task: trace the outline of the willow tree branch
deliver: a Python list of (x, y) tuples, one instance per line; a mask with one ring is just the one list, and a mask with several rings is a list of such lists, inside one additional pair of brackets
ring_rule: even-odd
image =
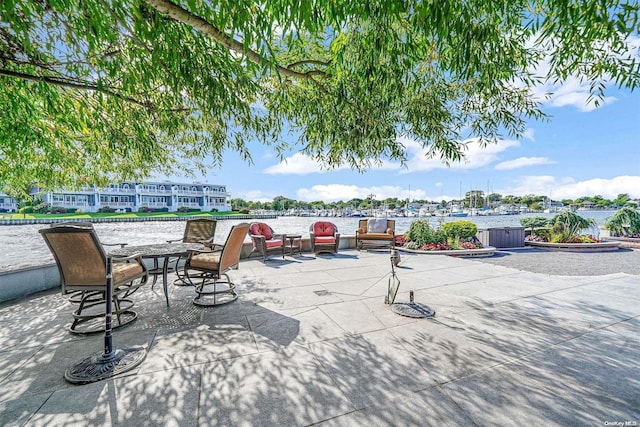
[(323, 61), (319, 60), (309, 59), (305, 59), (307, 60), (303, 60), (297, 61), (292, 63), (287, 66), (288, 70), (298, 66), (303, 65), (311, 64), (316, 65), (326, 66), (330, 65), (330, 62)]
[(325, 74), (320, 69), (311, 73), (302, 73), (280, 65), (273, 63), (252, 49), (245, 48), (244, 44), (227, 35), (225, 33), (202, 18), (187, 10), (169, 0), (144, 0), (148, 5), (158, 11), (170, 17), (199, 31), (203, 34), (222, 45), (227, 49), (243, 55), (252, 62), (259, 65), (272, 67), (280, 74), (286, 77), (315, 81), (312, 75)]
[[(125, 101), (139, 105), (153, 111), (157, 110), (156, 109), (152, 102), (139, 100), (130, 96), (126, 96), (112, 90), (97, 85), (92, 83), (84, 82), (80, 83), (71, 81), (66, 79), (62, 79), (48, 76), (33, 75), (4, 69), (0, 69), (0, 76), (5, 76), (29, 81), (42, 82), (53, 85), (66, 88), (79, 90), (100, 92), (110, 96), (116, 97)], [(187, 111), (190, 109), (183, 107), (179, 107), (165, 111), (174, 112)]]

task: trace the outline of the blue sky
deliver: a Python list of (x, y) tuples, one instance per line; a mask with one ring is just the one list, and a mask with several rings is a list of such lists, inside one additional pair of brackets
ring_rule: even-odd
[[(640, 91), (609, 89), (603, 105), (597, 108), (587, 102), (588, 84), (571, 79), (561, 85), (538, 87), (534, 93), (554, 92), (553, 96), (544, 102), (544, 111), (551, 116), (549, 122), (531, 121), (524, 136), (517, 140), (505, 140), (482, 149), (471, 141), (464, 162), (452, 164), (448, 167), (436, 159), (428, 159), (414, 141), (403, 140), (410, 153), (408, 168), (389, 163), (361, 174), (347, 168), (323, 171), (316, 162), (296, 152), (290, 153), (282, 164), (270, 149), (257, 143), (250, 147), (255, 164), (249, 165), (233, 152), (225, 154), (223, 168), (196, 177), (195, 181), (226, 185), (231, 197), (257, 201), (271, 201), (276, 195), (306, 201), (333, 201), (365, 198), (372, 193), (378, 201), (390, 197), (436, 200), (456, 199), (471, 189), (521, 196), (531, 194), (548, 196), (556, 200), (598, 195), (611, 199), (625, 192), (635, 198), (640, 198)], [(170, 177), (183, 183), (186, 178)]]

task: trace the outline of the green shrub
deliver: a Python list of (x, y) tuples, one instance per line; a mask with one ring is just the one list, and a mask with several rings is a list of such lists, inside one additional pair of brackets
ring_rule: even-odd
[(476, 236), (477, 232), (477, 226), (473, 222), (465, 220), (457, 221), (446, 223), (442, 226), (442, 228), (445, 234), (448, 239), (459, 240), (467, 240), (471, 239)]
[(556, 215), (549, 221), (552, 225), (549, 232), (550, 234), (548, 241), (554, 243), (580, 243), (581, 241), (580, 235), (582, 230), (587, 229), (596, 225), (596, 220), (584, 218), (574, 213), (575, 212), (566, 211)]
[(98, 209), (98, 212), (103, 213), (113, 213), (114, 211), (115, 210), (108, 206), (103, 206)]
[(547, 227), (549, 225), (549, 221), (546, 217), (536, 216), (534, 217), (528, 217), (520, 219), (520, 223), (523, 227), (528, 228), (534, 229)]
[(564, 227), (565, 230), (572, 235), (577, 235), (581, 230), (596, 226), (596, 223), (594, 219), (590, 219), (584, 218), (574, 212), (566, 211), (555, 215), (550, 221), (554, 229)]
[(551, 229), (550, 227), (544, 227), (546, 228), (541, 228), (533, 230), (532, 231), (531, 235), (540, 237), (540, 239), (535, 239), (533, 240), (540, 241), (549, 242), (551, 239), (552, 234)]
[(620, 209), (611, 217), (606, 220), (604, 227), (609, 230), (612, 236), (622, 236), (628, 233), (640, 233), (640, 212), (632, 208), (626, 207)]
[(33, 206), (33, 213), (45, 213), (49, 212), (50, 204), (44, 202), (37, 205)]
[(406, 231), (404, 236), (407, 241), (414, 242), (419, 246), (432, 243), (439, 243), (446, 242), (446, 235), (441, 229), (433, 229), (430, 225), (428, 220), (414, 220), (407, 231)]
[(52, 206), (48, 209), (48, 213), (57, 214), (66, 213), (68, 212), (67, 208), (59, 206)]

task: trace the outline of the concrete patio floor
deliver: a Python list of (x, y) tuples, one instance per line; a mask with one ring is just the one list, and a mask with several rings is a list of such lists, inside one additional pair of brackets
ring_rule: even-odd
[(395, 314), (383, 303), (390, 271), (389, 253), (345, 251), (335, 256), (271, 258), (265, 265), (258, 259), (243, 261), (239, 270), (230, 274), (238, 286), (239, 300), (224, 307), (204, 308), (192, 305), (193, 289), (170, 285), (170, 309), (165, 304), (161, 285), (143, 287), (134, 297), (139, 320), (114, 332), (115, 347), (142, 345), (148, 349), (144, 363), (124, 376), (82, 386), (69, 385), (62, 377), (65, 369), (102, 348), (103, 336), (74, 336), (66, 331), (72, 306), (55, 290), (0, 305), (0, 426), (122, 425), (127, 426), (290, 426), (581, 425), (611, 425), (615, 422), (640, 422), (640, 276), (621, 273), (602, 276), (551, 276), (477, 261), (440, 256), (401, 255), (399, 301), (408, 301), (408, 290), (415, 290), (415, 299), (437, 310), (435, 319), (412, 319)]

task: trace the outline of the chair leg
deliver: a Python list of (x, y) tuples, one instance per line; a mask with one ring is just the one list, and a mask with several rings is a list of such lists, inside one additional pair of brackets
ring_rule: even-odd
[[(103, 306), (106, 303), (105, 298), (105, 293), (100, 291), (85, 291), (81, 300), (77, 302), (79, 307), (72, 314), (74, 319), (72, 323), (69, 327), (69, 331), (74, 334), (84, 335), (104, 332), (105, 328), (105, 324), (103, 320), (105, 316), (104, 310), (99, 310), (87, 313), (95, 307)], [(113, 329), (127, 325), (137, 319), (137, 313), (131, 309), (134, 304), (132, 300), (128, 299), (122, 299), (120, 294), (128, 295), (136, 291), (128, 288), (114, 292), (112, 300), (114, 308), (113, 314), (116, 319)]]
[(184, 258), (183, 257), (179, 257), (175, 262), (175, 268), (174, 270), (177, 277), (173, 282), (173, 285), (180, 286), (189, 286), (194, 284), (187, 280), (185, 272), (185, 267), (184, 265), (182, 269), (179, 268), (180, 261)]
[[(195, 288), (196, 294), (193, 300), (193, 305), (204, 306), (217, 306), (227, 304), (234, 301), (239, 297), (235, 290), (235, 285), (226, 273), (224, 273), (218, 277), (213, 275), (204, 277), (201, 283)], [(213, 286), (212, 290), (204, 289), (208, 286)], [(225, 280), (220, 280), (223, 276)]]

